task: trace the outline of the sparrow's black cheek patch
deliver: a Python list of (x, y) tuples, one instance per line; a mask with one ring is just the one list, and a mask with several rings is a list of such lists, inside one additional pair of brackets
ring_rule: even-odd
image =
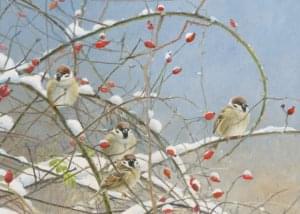
[(129, 163), (129, 166), (134, 167), (134, 162), (136, 161), (132, 160), (131, 160), (127, 163)]
[(58, 74), (56, 74), (56, 80), (59, 81), (61, 80), (61, 76), (58, 72)]
[(129, 129), (125, 128), (120, 128), (121, 133), (122, 131), (123, 137), (124, 138), (126, 139), (128, 137), (128, 133)]

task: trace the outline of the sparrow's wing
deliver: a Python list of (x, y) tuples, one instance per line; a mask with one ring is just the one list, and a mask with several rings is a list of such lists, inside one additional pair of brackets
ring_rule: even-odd
[(115, 186), (116, 186), (121, 183), (122, 179), (124, 173), (114, 173), (106, 177), (103, 181), (101, 185), (101, 188), (111, 188)]
[(231, 123), (224, 123), (225, 120), (230, 120), (230, 117), (234, 115), (230, 112), (233, 110), (232, 107), (228, 106), (226, 107), (221, 111), (216, 120), (214, 124), (213, 132), (215, 135), (215, 133), (218, 128), (218, 127), (222, 127), (222, 130), (227, 130), (229, 128), (230, 124)]
[(225, 109), (224, 108), (218, 116), (214, 123), (213, 129), (213, 133), (214, 135), (218, 127), (222, 121), (222, 120), (224, 117), (224, 115), (223, 114)]
[(66, 95), (65, 101), (67, 105), (72, 105), (76, 102), (79, 92), (79, 87), (77, 82), (74, 78), (72, 81), (72, 83), (68, 89)]
[(124, 184), (124, 182), (128, 176), (128, 172), (115, 172), (104, 179), (101, 185), (101, 188), (105, 188), (110, 189), (115, 188), (119, 186)]
[(57, 81), (53, 79), (50, 79), (47, 84), (47, 96), (50, 101), (54, 101), (55, 97), (54, 99), (54, 92), (56, 88), (57, 84)]

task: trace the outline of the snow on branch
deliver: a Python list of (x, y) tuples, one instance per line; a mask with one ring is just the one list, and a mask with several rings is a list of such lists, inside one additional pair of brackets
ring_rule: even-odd
[(4, 83), (8, 81), (15, 83), (19, 83), (20, 79), (19, 80), (19, 76), (15, 68), (16, 66), (13, 60), (2, 53), (0, 53), (0, 71), (3, 70), (7, 70), (3, 72), (1, 72), (0, 77), (0, 83)]
[[(179, 144), (175, 146), (178, 155), (184, 155), (199, 148), (207, 146), (217, 142), (222, 142), (226, 140), (221, 138), (215, 137), (209, 137), (196, 142), (191, 144), (187, 143)], [(300, 133), (299, 131), (291, 127), (277, 127), (269, 126), (264, 128), (263, 128), (253, 132), (250, 136), (259, 136), (271, 134), (295, 134)], [(169, 158), (164, 151), (160, 151), (153, 152), (152, 157), (152, 163), (154, 166), (161, 163)], [(148, 172), (148, 163), (147, 165), (148, 158), (148, 154), (139, 153), (135, 155), (138, 159), (143, 173)], [(82, 127), (78, 120), (67, 120), (67, 124), (74, 133), (74, 135), (82, 132)], [(80, 168), (84, 168), (89, 167), (85, 159), (81, 157), (73, 157), (72, 164), (76, 167), (80, 166)], [(184, 164), (181, 159), (177, 157), (178, 158), (173, 158), (178, 165), (183, 173), (186, 171)], [(49, 170), (49, 166), (48, 162), (42, 162), (36, 165), (44, 169)], [(100, 158), (101, 161), (100, 166), (98, 163), (98, 167), (102, 166), (103, 167), (107, 164), (106, 159)], [(20, 161), (25, 163), (29, 163), (23, 156), (19, 157)], [(10, 157), (4, 150), (0, 150), (0, 154), (4, 154)], [(81, 179), (88, 174), (80, 174), (79, 178)], [(99, 162), (99, 157), (94, 157), (96, 163)], [(88, 184), (88, 181), (82, 181), (82, 183), (87, 182)], [(91, 188), (97, 189), (92, 185)], [(17, 157), (11, 156), (12, 159)], [(236, 139), (234, 136), (232, 139)]]
[(35, 89), (37, 91), (42, 95), (45, 97), (47, 97), (47, 93), (45, 89), (42, 84), (42, 74), (38, 74), (34, 75), (26, 76), (21, 76), (20, 78), (20, 82), (26, 85), (28, 85)]
[(12, 155), (7, 153), (4, 149), (0, 148), (0, 154), (2, 157), (9, 158), (15, 160), (16, 160), (21, 163), (26, 164), (28, 164), (29, 163), (27, 159), (23, 156), (18, 156)]
[(74, 136), (76, 136), (83, 132), (83, 128), (81, 124), (78, 120), (72, 119), (68, 119), (70, 120), (66, 120), (66, 123), (69, 128), (72, 132)]
[(79, 93), (83, 95), (95, 95), (95, 92), (93, 88), (90, 84), (86, 84), (84, 85), (80, 85), (79, 89)]
[(0, 116), (0, 131), (5, 132), (7, 132), (11, 130), (14, 125), (14, 121), (12, 117), (8, 115), (2, 115), (4, 116)]

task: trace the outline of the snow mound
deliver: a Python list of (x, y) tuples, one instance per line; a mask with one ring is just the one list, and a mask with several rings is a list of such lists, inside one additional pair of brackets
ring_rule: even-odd
[(67, 125), (75, 136), (79, 135), (83, 130), (83, 128), (81, 124), (78, 120), (70, 119), (65, 121), (67, 122), (66, 123)]
[(40, 74), (36, 74), (38, 75), (22, 76), (21, 75), (20, 82), (30, 86), (33, 88), (45, 97), (47, 97), (47, 92), (45, 88), (43, 87), (42, 82), (42, 76)]
[(87, 84), (83, 85), (80, 85), (79, 89), (79, 93), (85, 95), (95, 95), (95, 93), (91, 85)]
[(123, 103), (123, 99), (118, 95), (113, 95), (113, 96), (109, 98), (109, 101), (114, 104), (117, 105), (121, 105)]
[(69, 26), (65, 29), (67, 33), (71, 38), (78, 37), (82, 36), (90, 32), (86, 30), (79, 26), (79, 24), (77, 20), (76, 20), (74, 24), (74, 22), (68, 25)]
[(4, 116), (0, 116), (0, 131), (7, 131), (11, 130), (12, 126), (13, 128), (14, 122), (13, 118), (7, 115), (2, 115)]
[(152, 118), (151, 117), (149, 124), (150, 129), (153, 131), (157, 133), (160, 133), (162, 129), (162, 125), (160, 121), (156, 119)]

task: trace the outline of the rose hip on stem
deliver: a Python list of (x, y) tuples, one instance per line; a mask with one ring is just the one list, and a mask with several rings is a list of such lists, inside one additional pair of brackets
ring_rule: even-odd
[(40, 63), (40, 59), (36, 58), (34, 58), (31, 60), (31, 64), (34, 66), (38, 66)]
[(205, 151), (203, 155), (203, 158), (204, 160), (208, 160), (212, 158), (214, 154), (214, 151), (210, 149), (206, 151)]
[(215, 112), (208, 111), (208, 113), (207, 111), (204, 115), (205, 120), (209, 120), (208, 121), (213, 119), (215, 115)]
[(4, 180), (8, 185), (12, 182), (14, 177), (13, 174), (12, 170), (8, 169), (5, 174), (4, 176)]
[(233, 19), (230, 19), (229, 22), (230, 26), (235, 29), (238, 27), (238, 23)]
[(94, 44), (95, 48), (100, 49), (105, 47), (110, 44), (110, 41), (106, 40), (100, 40), (98, 41)]
[(153, 41), (149, 40), (145, 40), (144, 42), (144, 46), (150, 49), (152, 49), (156, 47), (155, 43)]
[(164, 176), (168, 178), (169, 180), (171, 177), (171, 173), (172, 175), (171, 170), (171, 169), (167, 167), (166, 166), (163, 170), (163, 172)]
[(293, 107), (288, 108), (287, 113), (289, 115), (293, 115), (295, 113), (296, 107), (295, 106), (291, 106)]
[(8, 84), (2, 84), (4, 85), (0, 85), (0, 97), (3, 98), (9, 96), (10, 92), (10, 88), (9, 88)]
[(189, 43), (193, 42), (196, 36), (196, 33), (194, 32), (189, 32), (191, 33), (187, 33), (185, 36), (185, 39), (187, 43)]
[(99, 144), (100, 148), (105, 149), (109, 147), (110, 147), (110, 145), (108, 141), (106, 140), (101, 140)]

